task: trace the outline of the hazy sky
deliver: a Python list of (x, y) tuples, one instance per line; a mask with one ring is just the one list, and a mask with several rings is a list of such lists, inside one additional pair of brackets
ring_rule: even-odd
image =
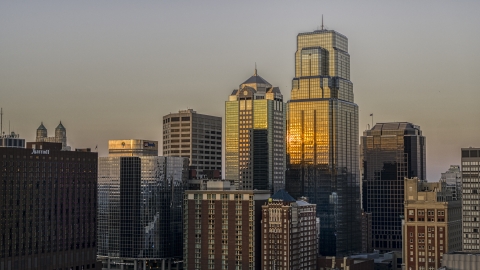
[(291, 81), (294, 75), (294, 57), (297, 33), (319, 29), (323, 13), (325, 26), (348, 36), (351, 59), (351, 79), (354, 85), (355, 100), (360, 109), (360, 135), (371, 121), (370, 113), (374, 113), (374, 122), (408, 121), (420, 126), (427, 139), (427, 176), (429, 181), (437, 181), (450, 164), (460, 164), (460, 147), (480, 147), (480, 15), (480, 1), (189, 1), (0, 1), (0, 105), (4, 111), (4, 132), (9, 126), (29, 141), (34, 140), (36, 128), (43, 121), (51, 137), (60, 119), (67, 129), (68, 143), (74, 148), (98, 146), (100, 155), (106, 155), (108, 139), (141, 138), (161, 141), (162, 115), (191, 107), (200, 113), (224, 116), (224, 104), (232, 90), (253, 74), (255, 61), (260, 75), (275, 86), (279, 86), (286, 100), (290, 99)]

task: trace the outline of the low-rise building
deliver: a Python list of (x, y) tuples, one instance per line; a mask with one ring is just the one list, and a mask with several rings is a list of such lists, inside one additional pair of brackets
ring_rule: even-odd
[(269, 198), (267, 203), (262, 206), (262, 224), (261, 228), (262, 240), (262, 269), (268, 270), (291, 269), (316, 269), (317, 246), (316, 215), (316, 205), (308, 203), (306, 200), (296, 200), (283, 189), (277, 192)]
[(414, 178), (410, 179), (405, 179), (405, 197), (404, 210), (405, 220), (403, 240), (403, 248), (405, 270), (424, 270), (439, 269), (444, 253), (459, 250), (461, 250), (462, 236), (462, 224), (461, 201), (455, 200), (450, 189), (447, 189), (445, 182), (428, 182)]
[(478, 270), (480, 267), (480, 252), (462, 251), (455, 251), (457, 252), (446, 253), (443, 255), (442, 266), (439, 270)]

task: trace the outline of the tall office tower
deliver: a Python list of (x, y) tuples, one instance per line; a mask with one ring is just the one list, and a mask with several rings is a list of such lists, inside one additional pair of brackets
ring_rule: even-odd
[(285, 269), (317, 269), (317, 241), (316, 218), (316, 205), (307, 202), (303, 200), (296, 200), (292, 197), (284, 190), (280, 190), (268, 199), (268, 203), (262, 206), (262, 226), (260, 226), (262, 243), (261, 268), (266, 270)]
[(47, 130), (43, 124), (43, 121), (41, 124), (38, 128), (36, 132), (36, 142), (48, 142), (61, 143), (62, 145), (62, 150), (69, 151), (71, 150), (70, 146), (67, 146), (66, 130), (62, 123), (61, 124), (61, 120), (59, 124), (56, 128), (55, 131), (55, 136), (53, 137), (47, 137)]
[(261, 206), (270, 197), (270, 192), (266, 190), (232, 190), (229, 181), (207, 181), (207, 190), (189, 190), (185, 191), (184, 210), (184, 264), (186, 269), (261, 269), (261, 229)]
[(226, 131), (226, 166), (225, 179), (235, 180), (239, 189), (249, 189), (268, 190), (275, 192), (284, 188), (285, 157), (284, 140), (284, 126), (285, 104), (281, 93), (278, 87), (274, 87), (257, 74), (256, 68), (254, 75), (241, 84), (238, 89), (234, 90), (226, 103), (225, 123)]
[(404, 178), (417, 177), (423, 181), (426, 177), (426, 142), (420, 127), (406, 122), (393, 122), (391, 123), (378, 123), (372, 129), (364, 131), (361, 141), (363, 152), (363, 167), (364, 173), (362, 187), (363, 206), (365, 211), (372, 213), (372, 232), (373, 248), (382, 251), (402, 250), (401, 221), (400, 217), (403, 213), (404, 191)]
[(222, 158), (222, 117), (199, 114), (191, 108), (187, 110), (182, 110), (177, 113), (172, 113), (163, 117), (163, 155), (175, 157), (188, 157), (190, 162), (190, 179), (215, 178), (221, 178)]
[(354, 102), (353, 85), (350, 79), (350, 56), (348, 52), (348, 41), (347, 37), (335, 31), (322, 29), (313, 32), (301, 33), (297, 36), (297, 50), (295, 54), (295, 77), (292, 82), (291, 99), (288, 104), (287, 129), (287, 175), (286, 190), (294, 197), (307, 196), (310, 202), (317, 205), (317, 215), (320, 219), (320, 240), (319, 253), (326, 256), (336, 255), (341, 256), (361, 251), (361, 236), (358, 227), (360, 223), (360, 193), (358, 151), (358, 107)]
[(463, 226), (463, 251), (480, 251), (480, 218), (479, 214), (480, 206), (480, 148), (461, 148), (462, 176), (462, 182)]
[(97, 177), (97, 153), (88, 152), (60, 151), (62, 147), (61, 143), (29, 142), (26, 148), (14, 148), (0, 147), (0, 269), (4, 270), (17, 269), (27, 270), (60, 269), (96, 269), (96, 249)]
[(450, 167), (445, 173), (441, 173), (441, 177), (440, 181), (446, 183), (447, 187), (447, 188), (451, 190), (454, 198), (457, 199), (461, 199), (461, 193), (462, 179), (461, 170), (459, 165), (450, 165)]
[(156, 156), (156, 151), (145, 149), (149, 147), (155, 148), (158, 142), (154, 141), (134, 140), (124, 140), (125, 146), (131, 147), (120, 155), (118, 146), (124, 145), (121, 140), (109, 141), (109, 147), (115, 147), (109, 150), (112, 156), (99, 158), (98, 189), (98, 249), (97, 258), (103, 263), (103, 269), (119, 269), (128, 266), (132, 269), (168, 269), (178, 267), (175, 263), (182, 258), (183, 216), (183, 195), (186, 185), (188, 170), (188, 159), (179, 157), (166, 157)]
[(403, 254), (405, 269), (410, 270), (420, 270), (439, 269), (444, 253), (462, 250), (462, 222), (461, 201), (453, 198), (451, 190), (446, 188), (445, 182), (429, 182), (415, 178), (404, 178), (405, 192), (404, 203), (404, 214), (405, 220), (403, 240)]

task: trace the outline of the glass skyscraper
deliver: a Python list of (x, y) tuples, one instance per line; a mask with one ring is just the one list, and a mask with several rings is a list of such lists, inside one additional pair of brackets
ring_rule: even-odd
[(307, 196), (310, 202), (317, 205), (316, 211), (320, 221), (319, 253), (323, 255), (335, 255), (340, 256), (361, 251), (360, 216), (360, 196), (358, 150), (358, 107), (354, 102), (353, 85), (350, 79), (350, 57), (348, 53), (348, 41), (347, 37), (335, 31), (322, 29), (313, 32), (301, 33), (297, 36), (297, 50), (295, 54), (295, 77), (292, 83), (291, 100), (288, 104), (287, 121), (287, 164), (286, 189), (294, 197)]
[(372, 213), (372, 244), (374, 249), (382, 251), (402, 250), (402, 228), (400, 216), (404, 214), (404, 178), (411, 178), (416, 177), (422, 180), (426, 180), (426, 141), (419, 126), (404, 122), (393, 122), (391, 123), (377, 123), (371, 130), (366, 130), (361, 138), (362, 150), (363, 177), (362, 188), (363, 207), (366, 212)]
[[(99, 158), (98, 191), (98, 258), (102, 263), (104, 269), (124, 269), (123, 265), (132, 266), (132, 269), (166, 269), (171, 267), (175, 260), (181, 260), (183, 253), (182, 241), (183, 235), (183, 194), (186, 188), (188, 171), (188, 159), (180, 157), (166, 157), (156, 156), (155, 151), (147, 148), (157, 149), (158, 142), (154, 141), (132, 140), (117, 140), (109, 142), (110, 147), (116, 147), (111, 151), (111, 156)], [(124, 146), (126, 150), (119, 157), (119, 146)]]
[(273, 192), (284, 188), (285, 156), (284, 138), (285, 128), (285, 104), (281, 93), (278, 87), (274, 87), (261, 77), (257, 75), (257, 69), (254, 74), (238, 88), (234, 90), (226, 103), (226, 114), (225, 118), (226, 134), (226, 156), (225, 179), (234, 180), (238, 189), (246, 189), (269, 190)]

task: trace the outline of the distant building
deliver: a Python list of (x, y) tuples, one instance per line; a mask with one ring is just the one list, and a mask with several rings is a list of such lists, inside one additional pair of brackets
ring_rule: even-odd
[(163, 155), (173, 157), (185, 157), (189, 158), (189, 164), (190, 168), (189, 179), (196, 179), (211, 178), (219, 179), (222, 175), (222, 117), (200, 114), (191, 109), (186, 110), (181, 110), (177, 113), (173, 113), (163, 116)]
[(461, 169), (459, 165), (450, 165), (450, 167), (445, 173), (441, 173), (441, 177), (440, 182), (444, 182), (446, 183), (446, 187), (452, 191), (452, 195), (454, 199), (461, 199), (461, 194), (462, 178)]
[(478, 270), (480, 267), (480, 252), (475, 252), (457, 251), (455, 252), (450, 252), (443, 255), (442, 266), (439, 270)]
[(145, 140), (137, 139), (130, 139), (126, 140), (109, 140), (109, 147), (108, 149), (109, 153), (109, 157), (116, 157), (137, 156), (137, 157), (144, 156), (158, 156), (158, 141)]
[(284, 269), (297, 269), (316, 270), (317, 246), (316, 213), (316, 205), (307, 202), (303, 200), (296, 200), (292, 197), (284, 190), (279, 190), (267, 200), (269, 202), (262, 206), (262, 216), (261, 235), (262, 260), (261, 269), (267, 270)]
[(400, 217), (403, 213), (404, 205), (404, 178), (418, 177), (420, 179), (426, 179), (426, 141), (419, 126), (406, 122), (393, 122), (389, 123), (377, 123), (372, 129), (364, 131), (361, 141), (363, 153), (363, 173), (362, 194), (364, 211), (372, 213), (372, 247), (383, 252), (395, 250), (401, 251), (402, 245), (402, 239), (401, 234), (402, 226)]
[(48, 142), (61, 143), (62, 145), (62, 150), (65, 151), (69, 151), (71, 150), (70, 146), (67, 146), (67, 143), (66, 130), (62, 123), (61, 124), (61, 120), (59, 124), (56, 128), (55, 131), (55, 136), (53, 137), (47, 137), (47, 130), (43, 124), (43, 121), (41, 124), (38, 128), (36, 132), (36, 142)]
[(226, 165), (225, 179), (234, 180), (239, 189), (247, 189), (269, 190), (273, 193), (285, 187), (284, 177), (285, 171), (285, 104), (279, 88), (273, 86), (257, 74), (256, 68), (254, 74), (233, 91), (225, 103), (225, 121), (226, 143), (225, 158)]
[(480, 199), (480, 154), (480, 148), (461, 148), (462, 176), (462, 181), (463, 225), (463, 251), (469, 252), (480, 251), (480, 217), (479, 215), (480, 207), (479, 203)]
[[(183, 218), (183, 194), (187, 184), (188, 166), (188, 159), (179, 157), (168, 157), (156, 156), (156, 141), (136, 140), (114, 140), (109, 142), (111, 157), (99, 157), (98, 192), (98, 259), (103, 263), (103, 269), (124, 269), (128, 267), (132, 269), (169, 269), (177, 267), (177, 262), (182, 260)], [(122, 141), (126, 143), (124, 150)]]
[(404, 214), (405, 218), (404, 233), (404, 242), (403, 249), (405, 269), (410, 270), (421, 270), (438, 269), (441, 265), (441, 263), (444, 253), (460, 250), (462, 249), (462, 227), (461, 201), (453, 199), (451, 190), (447, 189), (445, 182), (428, 182), (420, 180), (416, 178), (409, 179), (405, 178), (405, 201)]
[(186, 190), (184, 204), (184, 233), (183, 240), (185, 269), (261, 269), (261, 207), (271, 195), (268, 190), (231, 190), (230, 181), (208, 181), (206, 190)]
[(25, 148), (25, 139), (20, 138), (19, 134), (15, 134), (14, 132), (9, 133), (11, 134), (6, 134), (0, 135), (0, 147), (6, 147), (21, 148)]
[(0, 270), (7, 270), (20, 269), (24, 270), (55, 269), (98, 269), (96, 264), (97, 236), (96, 232), (97, 194), (97, 153), (87, 152), (59, 151), (63, 148), (60, 143), (35, 142), (27, 144), (26, 148), (0, 147)]

